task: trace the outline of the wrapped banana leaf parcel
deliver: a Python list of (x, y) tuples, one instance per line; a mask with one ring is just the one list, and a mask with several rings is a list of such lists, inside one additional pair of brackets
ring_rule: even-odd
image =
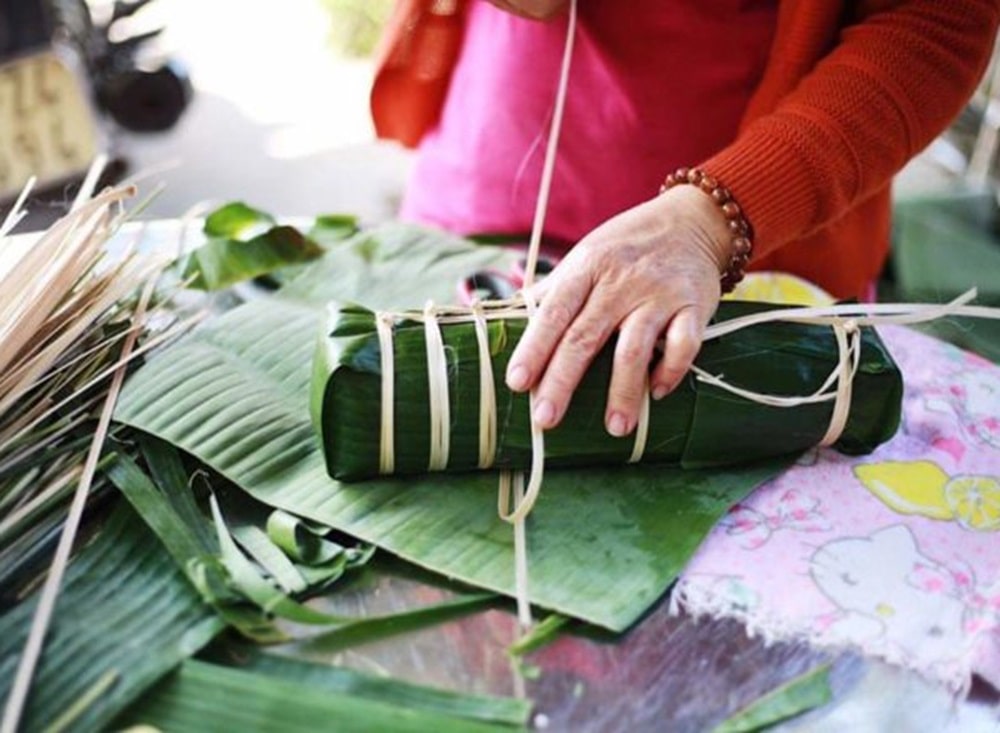
[[(900, 372), (873, 327), (856, 330), (846, 393), (836, 397), (829, 389), (845, 357), (843, 341), (831, 326), (780, 320), (761, 323), (706, 341), (688, 378), (664, 400), (648, 401), (637, 434), (623, 438), (610, 437), (604, 426), (604, 410), (610, 378), (614, 343), (607, 344), (587, 371), (560, 426), (545, 433), (545, 465), (552, 468), (654, 462), (697, 468), (733, 465), (799, 452), (824, 442), (847, 454), (865, 454), (894, 435), (900, 420), (903, 386)], [(338, 480), (360, 480), (386, 474), (416, 474), (434, 470), (462, 471), (480, 468), (527, 469), (533, 460), (528, 396), (508, 391), (501, 375), (528, 321), (505, 310), (441, 309), (398, 314), (375, 313), (358, 306), (330, 306), (330, 319), (315, 357), (311, 399), (313, 422), (320, 435), (328, 473)], [(784, 306), (724, 301), (715, 318), (717, 324)], [(799, 399), (826, 391), (828, 399)]]

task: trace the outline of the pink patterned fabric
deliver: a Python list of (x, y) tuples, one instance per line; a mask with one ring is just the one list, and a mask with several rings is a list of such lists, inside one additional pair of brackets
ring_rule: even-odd
[(967, 690), (974, 672), (1000, 687), (1000, 368), (981, 358), (902, 327), (879, 329), (905, 377), (904, 419), (898, 435), (870, 456), (848, 457), (830, 450), (816, 450), (732, 510), (707, 539), (675, 588), (674, 604), (693, 613), (735, 617), (745, 622), (751, 632), (776, 640), (806, 640), (820, 647), (852, 649), (910, 668), (958, 693)]

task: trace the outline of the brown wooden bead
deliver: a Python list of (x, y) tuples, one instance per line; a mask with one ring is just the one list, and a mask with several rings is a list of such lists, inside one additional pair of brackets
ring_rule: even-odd
[(745, 237), (749, 234), (748, 227), (744, 219), (741, 218), (737, 219), (731, 219), (727, 221), (727, 224), (731, 233), (737, 237)]
[(752, 248), (752, 244), (748, 238), (744, 237), (736, 237), (733, 242), (733, 246), (735, 254), (744, 254), (749, 255)]
[(742, 213), (740, 207), (735, 201), (730, 200), (720, 206), (727, 219), (735, 219), (743, 214)]
[(715, 200), (717, 204), (721, 205), (732, 199), (731, 198), (731, 194), (729, 190), (723, 186), (719, 186), (711, 191), (712, 198)]
[(666, 177), (659, 191), (662, 193), (677, 185), (688, 184), (696, 186), (711, 197), (721, 209), (729, 230), (733, 236), (731, 256), (724, 270), (720, 275), (720, 287), (724, 294), (733, 290), (738, 283), (744, 279), (745, 271), (753, 251), (752, 232), (741, 208), (734, 199), (731, 192), (716, 179), (700, 169), (681, 167)]

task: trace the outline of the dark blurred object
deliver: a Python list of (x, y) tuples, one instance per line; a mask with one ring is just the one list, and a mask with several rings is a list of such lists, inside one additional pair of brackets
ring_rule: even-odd
[[(3, 104), (4, 122), (0, 126), (0, 201), (8, 202), (16, 197), (30, 178), (36, 178), (35, 195), (54, 199), (52, 207), (32, 206), (32, 229), (47, 226), (70, 201), (76, 184), (99, 153), (111, 151), (112, 161), (99, 185), (112, 183), (124, 174), (128, 162), (114, 157), (115, 127), (139, 132), (162, 132), (176, 124), (191, 100), (192, 87), (185, 71), (177, 62), (165, 57), (157, 43), (163, 28), (148, 29), (132, 17), (153, 0), (90, 4), (85, 0), (0, 0), (0, 88), (6, 91)], [(103, 116), (116, 124), (101, 124)]]
[(69, 39), (80, 51), (91, 77), (95, 102), (119, 125), (129, 130), (141, 132), (156, 132), (168, 130), (177, 122), (191, 99), (192, 89), (187, 73), (177, 62), (169, 59), (148, 63), (143, 56), (162, 32), (162, 28), (134, 33), (112, 40), (131, 17), (154, 0), (115, 1), (108, 19), (97, 25), (85, 0), (34, 0), (46, 3), (50, 9), (55, 34)]
[(126, 35), (119, 32), (127, 21), (153, 0), (115, 1), (108, 18), (97, 24), (86, 0), (0, 0), (0, 64), (56, 44), (68, 46), (76, 51), (89, 78), (90, 95), (100, 110), (108, 113), (118, 125), (131, 131), (154, 132), (167, 130), (177, 122), (191, 99), (192, 87), (186, 71), (174, 60), (146, 61), (149, 49), (162, 32), (163, 28)]

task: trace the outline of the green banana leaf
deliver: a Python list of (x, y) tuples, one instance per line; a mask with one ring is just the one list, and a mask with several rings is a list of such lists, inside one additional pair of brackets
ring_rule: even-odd
[[(507, 731), (524, 729), (519, 725), (479, 720), (456, 711), (441, 711), (440, 706), (415, 704), (412, 687), (409, 695), (390, 699), (384, 688), (378, 698), (359, 694), (359, 687), (337, 689), (337, 680), (316, 683), (310, 675), (285, 676), (287, 666), (280, 666), (269, 673), (256, 673), (190, 659), (179, 670), (145, 696), (115, 722), (120, 726), (151, 725), (160, 730), (189, 732), (251, 730), (313, 733), (322, 730), (335, 730), (341, 733), (380, 731), (424, 733), (428, 731), (466, 733)], [(434, 700), (440, 702), (440, 693), (428, 692)]]
[[(170, 442), (199, 459), (267, 505), (331, 526), (429, 569), (482, 588), (513, 594), (513, 551), (510, 527), (496, 517), (496, 477), (489, 473), (436, 475), (345, 484), (329, 479), (309, 414), (310, 366), (329, 300), (363, 302), (368, 308), (406, 308), (430, 298), (449, 303), (459, 279), (480, 268), (507, 268), (515, 256), (503, 250), (475, 245), (429, 230), (392, 224), (338, 244), (283, 290), (225, 313), (155, 357), (129, 380), (121, 397), (115, 419)], [(736, 469), (687, 471), (661, 466), (548, 471), (540, 499), (529, 521), (530, 595), (536, 604), (619, 632), (631, 625), (663, 594), (716, 521), (751, 490), (790, 463), (790, 457)]]
[[(107, 474), (162, 543), (196, 590), (224, 621), (247, 638), (262, 643), (288, 642), (293, 638), (275, 624), (277, 618), (307, 627), (323, 628), (313, 635), (297, 634), (299, 648), (326, 650), (342, 648), (424, 627), (489, 606), (497, 599), (494, 594), (460, 593), (452, 600), (386, 615), (360, 618), (328, 613), (306, 605), (291, 597), (282, 582), (292, 570), (305, 585), (298, 592), (324, 590), (347, 570), (366, 564), (373, 550), (337, 547), (336, 556), (328, 557), (331, 544), (301, 547), (293, 537), (284, 536), (281, 542), (297, 551), (320, 548), (319, 565), (292, 565), (281, 546), (275, 545), (267, 534), (251, 523), (241, 524), (232, 535), (214, 494), (209, 497), (215, 533), (212, 537), (204, 532), (211, 524), (195, 503), (180, 458), (170, 444), (148, 438), (140, 440), (142, 453), (155, 479), (148, 477), (130, 457), (120, 456), (110, 467)], [(266, 555), (268, 561), (255, 564), (238, 548), (239, 536), (246, 538), (249, 529), (253, 538), (249, 543), (258, 553), (250, 556)], [(303, 522), (289, 522), (287, 515), (281, 522), (292, 529)], [(340, 560), (333, 568), (327, 567), (331, 560)]]
[[(816, 445), (827, 431), (833, 408), (832, 402), (787, 408), (760, 405), (689, 377), (665, 399), (651, 403), (645, 461), (678, 464), (685, 468), (730, 465), (799, 452)], [(350, 305), (333, 313), (328, 337), (318, 346), (312, 386), (312, 416), (322, 438), (329, 474), (340, 480), (354, 480), (378, 477), (381, 422), (381, 353), (373, 312)], [(790, 323), (767, 323), (705, 343), (695, 363), (712, 374), (723, 374), (730, 383), (765, 394), (806, 395), (814, 393), (837, 367), (840, 353), (830, 327)], [(635, 437), (614, 438), (604, 428), (603, 415), (614, 352), (613, 340), (598, 355), (576, 391), (563, 422), (545, 435), (546, 467), (625, 464), (631, 455)], [(424, 323), (410, 320), (395, 325), (393, 339), (395, 466), (396, 474), (417, 474), (427, 471), (430, 445), (430, 403)], [(854, 379), (849, 420), (835, 447), (847, 453), (867, 453), (896, 433), (901, 413), (903, 379), (874, 329), (863, 328), (860, 364)], [(455, 323), (442, 326), (451, 416), (448, 471), (476, 469), (479, 459), (480, 367), (479, 348), (473, 323)], [(523, 320), (495, 320), (488, 329), (498, 415), (496, 467), (527, 469), (531, 462), (531, 434), (527, 396), (514, 394), (503, 385), (502, 375), (527, 323)], [(719, 307), (718, 321), (778, 307), (725, 301)]]
[(829, 683), (830, 664), (825, 664), (808, 671), (760, 697), (712, 729), (712, 733), (748, 733), (765, 730), (779, 723), (826, 704), (832, 699), (832, 693)]
[(187, 255), (182, 277), (190, 282), (191, 287), (207, 290), (218, 290), (248, 279), (268, 274), (283, 267), (312, 260), (322, 255), (324, 248), (291, 226), (278, 225), (272, 217), (242, 203), (231, 203), (213, 212), (205, 219), (204, 232), (208, 239), (206, 243)]
[[(83, 549), (69, 567), (22, 720), (24, 731), (52, 728), (85, 731), (102, 729), (144, 690), (207, 643), (224, 627), (126, 502), (120, 503), (92, 543)], [(36, 605), (34, 597), (14, 607), (0, 619), (0, 699), (7, 699)]]
[(225, 644), (213, 644), (198, 656), (201, 660), (283, 679), (336, 693), (348, 694), (359, 698), (381, 700), (391, 704), (473, 720), (519, 726), (527, 724), (532, 702), (526, 699), (466, 694), (417, 685), (400, 680), (363, 673), (356, 670), (304, 661), (264, 651), (250, 645), (229, 642)]

